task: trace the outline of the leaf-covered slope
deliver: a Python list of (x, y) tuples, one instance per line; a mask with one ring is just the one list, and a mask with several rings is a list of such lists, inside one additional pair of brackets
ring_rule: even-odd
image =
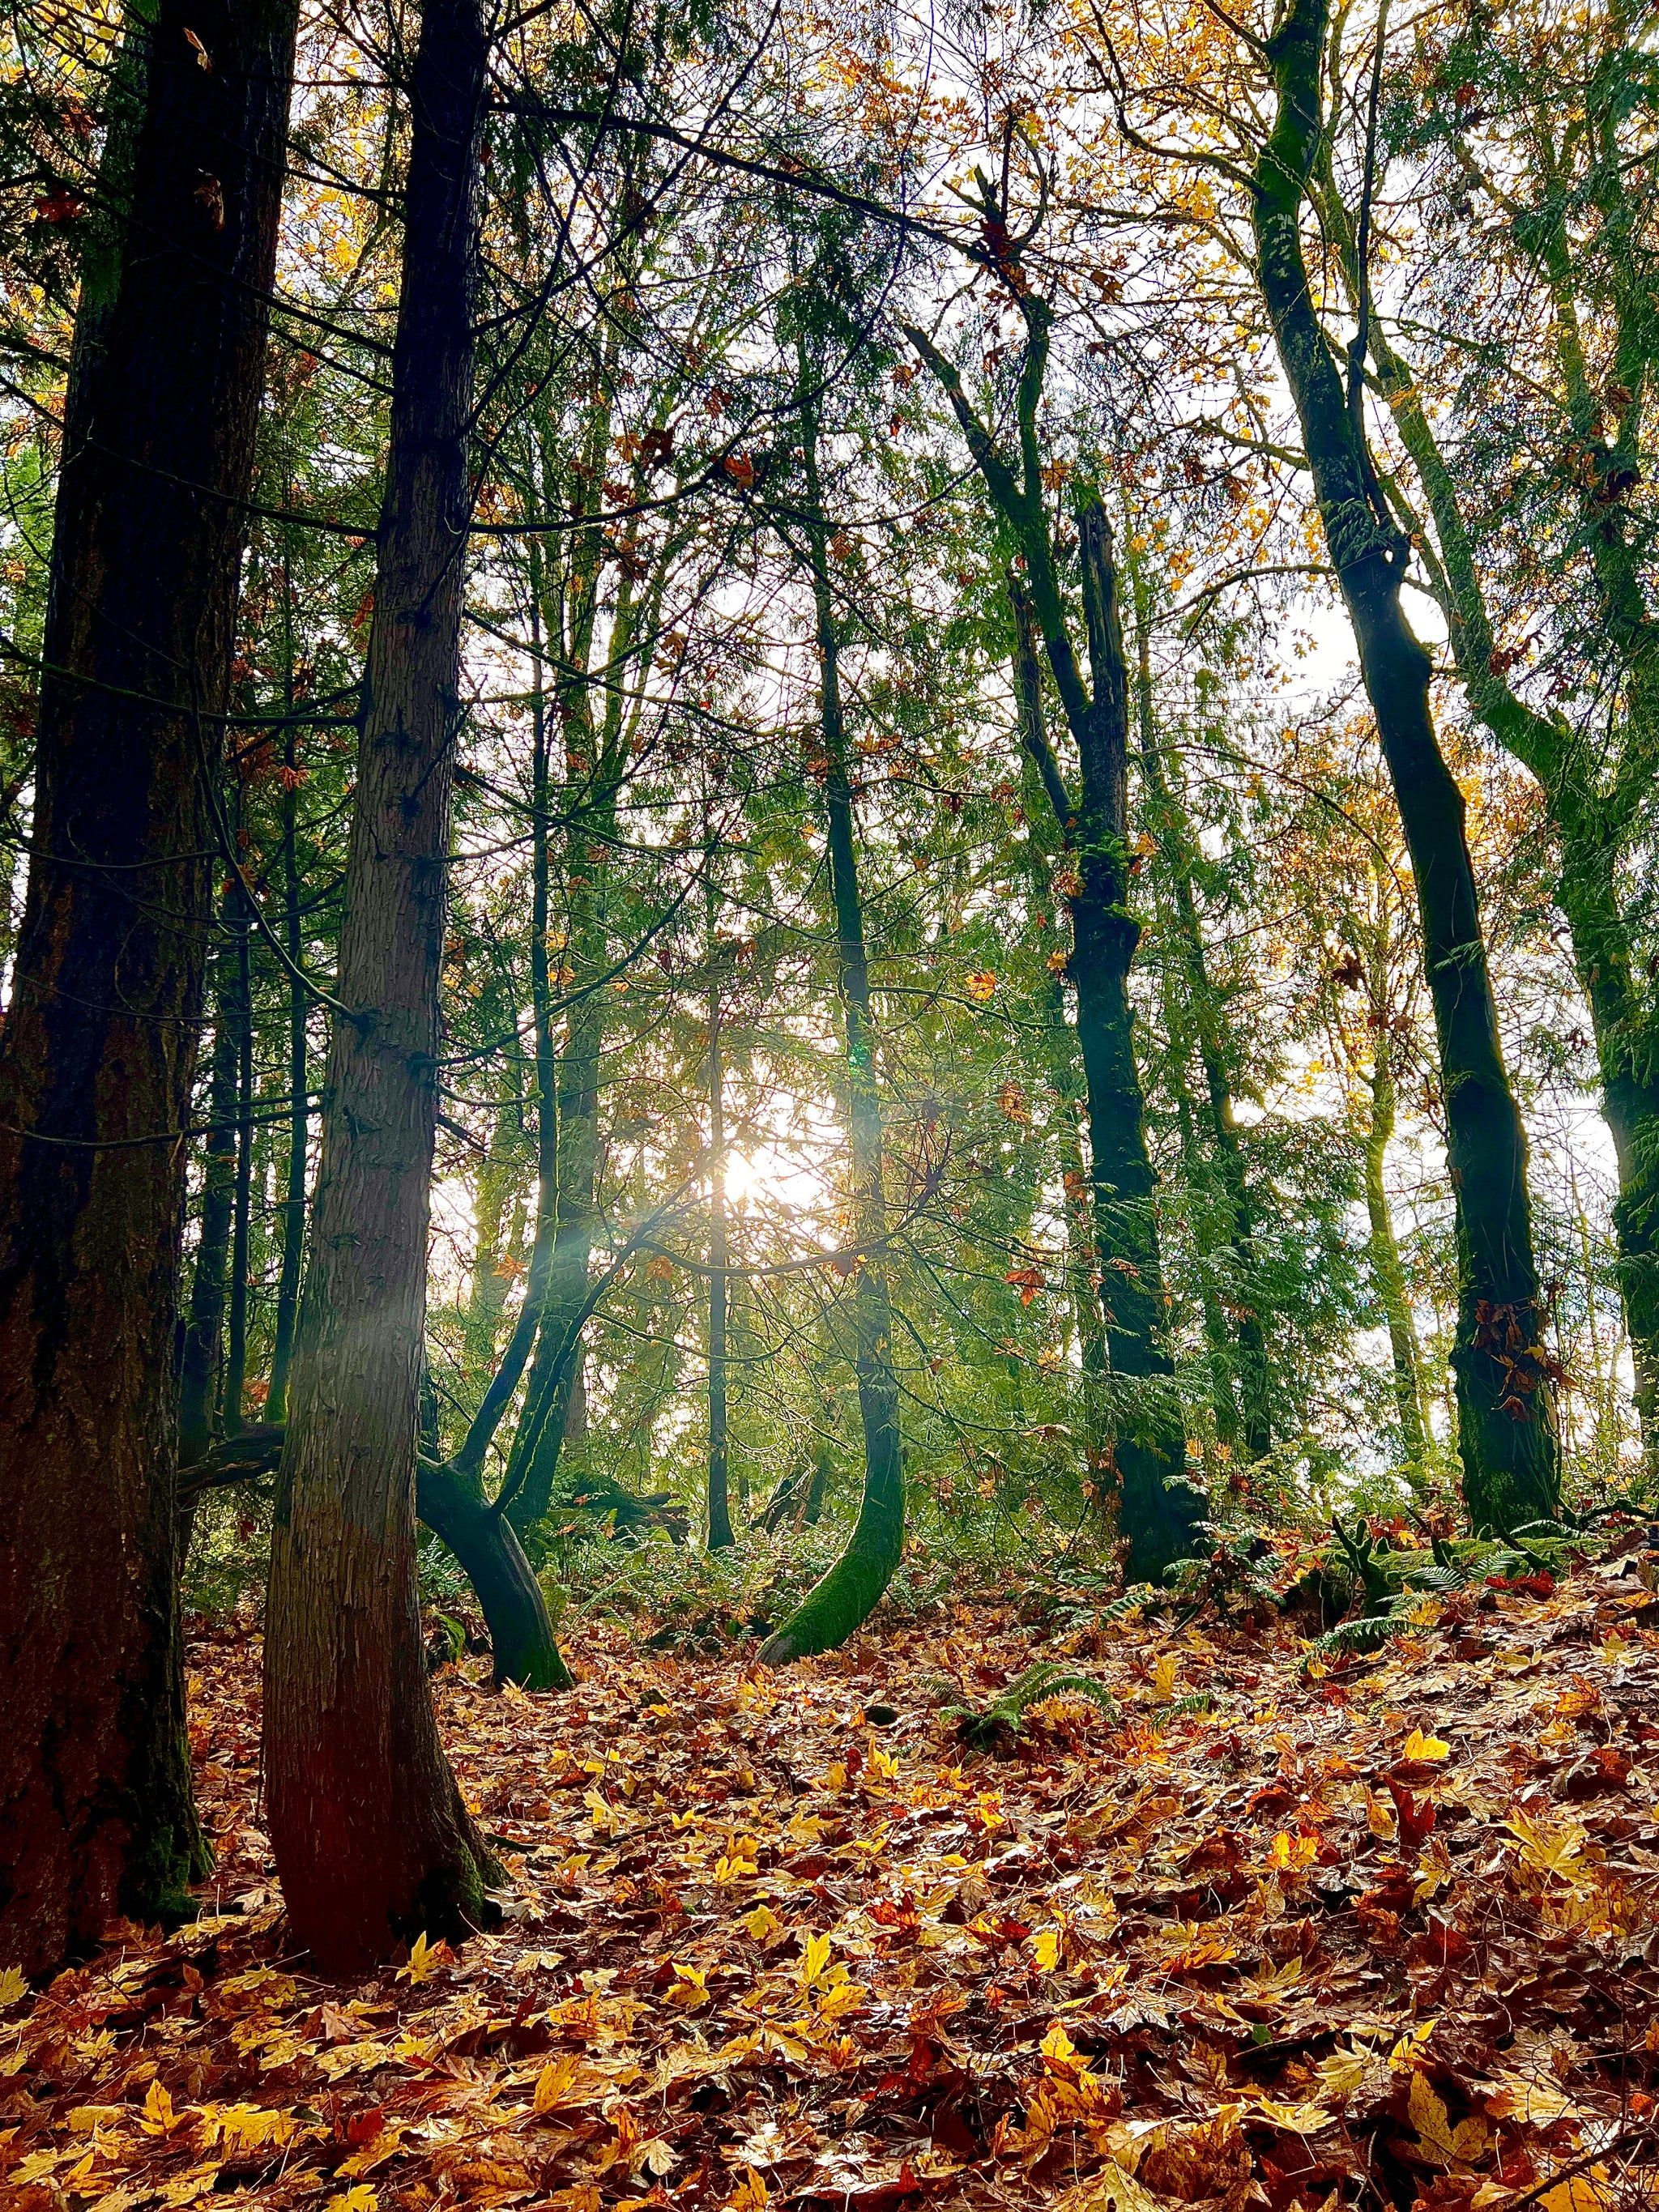
[(550, 2203), (573, 2212), (617, 2206), (1070, 2203), (1088, 2211), (1336, 2203), (1587, 2212), (1651, 2201), (1659, 1993), (1659, 1598), (1613, 1559), (1579, 1571), (1548, 1597), (1492, 1588), (1427, 1604), (1418, 1633), (1309, 1680), (1296, 1638), (1115, 1625), (1043, 1649), (1106, 1684), (1121, 1717), (1066, 1698), (1025, 1715), (1013, 1759), (969, 1759), (926, 1686), (945, 1674), (983, 1704), (1035, 1656), (1006, 1612), (963, 1604), (946, 1626), (901, 1631), (781, 1679), (589, 1641), (572, 1694), (498, 1696), (452, 1668), (439, 1677), (440, 1715), (456, 1771), (514, 1875), (505, 1920), (458, 1955), (421, 1943), (400, 1971), (351, 1988), (316, 1980), (290, 1950), (258, 1824), (257, 1641), (198, 1643), (192, 1685), (199, 1790), (222, 1856), (204, 1918), (170, 1939), (131, 1929), (39, 1995), (0, 1979), (0, 2197), (9, 2208), (196, 2203), (372, 2207)]

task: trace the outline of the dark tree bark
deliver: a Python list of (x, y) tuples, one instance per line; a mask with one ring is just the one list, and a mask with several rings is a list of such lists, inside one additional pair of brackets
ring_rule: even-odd
[(392, 424), (338, 967), (343, 1013), (334, 1023), (309, 1260), (300, 1318), (274, 1534), (267, 1624), (264, 1747), (270, 1832), (294, 1936), (331, 1971), (360, 1967), (423, 1931), (460, 1936), (481, 1922), (493, 1866), (443, 1756), (425, 1677), (414, 1570), (417, 1438), (437, 1079), (438, 1022), (469, 511), (468, 453), (480, 139), (488, 48), (477, 0), (426, 0), (413, 73), (402, 292), (393, 359)]
[(905, 1498), (898, 1389), (891, 1354), (892, 1319), (884, 1254), (884, 1131), (875, 1073), (871, 997), (838, 665), (839, 642), (830, 580), (827, 527), (819, 480), (813, 384), (803, 349), (797, 389), (805, 450), (808, 510), (806, 521), (821, 671), (821, 721), (825, 756), (829, 872), (836, 936), (837, 977), (844, 1024), (854, 1231), (861, 1249), (854, 1294), (856, 1374), (865, 1449), (865, 1482), (856, 1522), (840, 1556), (788, 1619), (763, 1643), (760, 1662), (775, 1666), (844, 1644), (879, 1603), (902, 1554)]
[(988, 493), (1020, 545), (1030, 605), (1079, 759), (1080, 789), (1073, 799), (1040, 720), (1023, 716), (1021, 732), (1073, 866), (1067, 899), (1074, 943), (1066, 971), (1077, 996), (1076, 1027), (1088, 1101), (1092, 1202), (1111, 1381), (1115, 1462), (1121, 1487), (1120, 1522), (1131, 1577), (1152, 1579), (1197, 1547), (1205, 1499), (1187, 1477), (1185, 1425), (1164, 1337), (1167, 1306), (1127, 980), (1140, 930), (1128, 901), (1127, 798), (1128, 686), (1109, 526), (1097, 495), (1079, 509), (1081, 579), (1091, 680), (1085, 682), (1058, 577), (1042, 481), (1036, 417), (1048, 356), (1050, 310), (1020, 284), (1015, 294), (1027, 328), (1018, 403), (1019, 458), (1010, 462), (970, 405), (954, 368), (919, 330), (906, 332), (950, 400)]
[(153, 1919), (205, 1863), (190, 1794), (177, 1625), (175, 1501), (180, 1252), (187, 1122), (211, 903), (210, 790), (216, 772), (274, 262), (295, 21), (293, 0), (162, 0), (147, 29), (134, 22), (102, 178), (111, 228), (87, 268), (66, 410), (40, 705), (33, 861), (12, 998), (0, 1047), (0, 1957), (39, 1972), (98, 1936), (115, 1911)]
[(1525, 1134), (1504, 1062), (1460, 793), (1437, 744), (1429, 698), (1431, 659), (1408, 625), (1400, 599), (1409, 545), (1387, 520), (1356, 405), (1352, 407), (1312, 301), (1300, 222), (1322, 137), (1321, 70), (1328, 0), (1291, 0), (1266, 48), (1278, 106), (1252, 178), (1258, 280), (1300, 423), (1331, 557), (1355, 635), (1364, 678), (1411, 854), (1438, 1042), (1456, 1218), (1460, 1309), (1453, 1349), (1466, 1504), (1476, 1528), (1508, 1529), (1556, 1510), (1559, 1497), (1559, 1442), (1531, 1230)]

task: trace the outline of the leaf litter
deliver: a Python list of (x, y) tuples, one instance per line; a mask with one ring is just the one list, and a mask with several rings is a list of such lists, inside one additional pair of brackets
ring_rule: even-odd
[[(1348, 2205), (1425, 2212), (1659, 2212), (1659, 1611), (1649, 1558), (1588, 1562), (1547, 1594), (1504, 1587), (1429, 1600), (1386, 1650), (1322, 1666), (1285, 1620), (1259, 1630), (1154, 1614), (1033, 1632), (1006, 1592), (773, 1676), (741, 1650), (721, 1661), (643, 1653), (617, 1627), (587, 1631), (570, 1693), (491, 1692), (483, 1662), (443, 1668), (434, 1690), (456, 1773), (508, 1872), (501, 1921), (456, 1951), (422, 1937), (378, 1977), (351, 1986), (318, 1978), (289, 1945), (258, 1807), (259, 1639), (246, 1621), (197, 1636), (189, 1690), (199, 1802), (219, 1858), (198, 1920), (172, 1934), (118, 1925), (97, 1955), (38, 1990), (0, 1976), (0, 2199), (9, 2212), (228, 2204), (343, 2212), (544, 2203), (564, 2212), (745, 2212), (1057, 2206), (1064, 2212), (1335, 2212)], [(968, 1748), (960, 1720), (1028, 1674), (1036, 1647), (1110, 1694), (1060, 1692), (1027, 1709), (1000, 1758)]]

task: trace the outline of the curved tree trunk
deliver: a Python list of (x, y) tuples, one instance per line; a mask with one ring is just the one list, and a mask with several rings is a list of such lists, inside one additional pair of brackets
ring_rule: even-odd
[(394, 354), (391, 439), (348, 866), (337, 988), (348, 1008), (334, 1023), (309, 1263), (300, 1316), (274, 1534), (267, 1622), (264, 1746), (270, 1833), (295, 1937), (332, 1971), (361, 1967), (423, 1931), (460, 1936), (479, 1923), (493, 1868), (443, 1756), (423, 1669), (415, 1577), (416, 1450), (437, 1081), (438, 1019), (465, 561), (479, 137), (488, 49), (477, 0), (427, 0), (414, 68), (402, 294)]
[(1267, 46), (1278, 112), (1252, 177), (1258, 281), (1300, 422), (1331, 556), (1356, 639), (1362, 672), (1411, 853), (1439, 1048), (1456, 1218), (1460, 1310), (1453, 1349), (1466, 1504), (1476, 1528), (1507, 1529), (1557, 1510), (1560, 1468), (1551, 1364), (1541, 1343), (1544, 1319), (1532, 1240), (1525, 1136), (1504, 1061), (1459, 790), (1438, 747), (1429, 700), (1431, 662), (1400, 605), (1405, 550), (1385, 523), (1357, 410), (1350, 407), (1311, 297), (1299, 225), (1321, 137), (1320, 74), (1328, 0), (1294, 0)]
[(217, 766), (276, 237), (295, 21), (293, 0), (164, 0), (123, 50), (100, 185), (108, 228), (85, 262), (58, 488), (28, 896), (0, 1054), (0, 1959), (46, 1970), (120, 1912), (153, 1919), (205, 1865), (190, 1793), (177, 1624), (175, 1476), (179, 1270), (185, 1146), (167, 1138), (188, 1121), (212, 894), (210, 789)]
[(865, 1482), (857, 1521), (840, 1556), (794, 1612), (760, 1647), (759, 1662), (773, 1666), (841, 1645), (864, 1623), (883, 1595), (902, 1557), (905, 1504), (898, 1391), (890, 1349), (892, 1319), (885, 1269), (882, 1119), (874, 1069), (869, 981), (838, 672), (838, 644), (829, 576), (826, 526), (818, 478), (816, 422), (808, 364), (802, 352), (798, 385), (807, 478), (807, 523), (820, 659), (822, 726), (826, 758), (829, 872), (836, 931), (838, 985), (845, 1027), (854, 1220), (862, 1253), (854, 1292), (856, 1375), (865, 1447)]
[(495, 1684), (513, 1681), (526, 1689), (568, 1688), (573, 1680), (556, 1645), (540, 1587), (509, 1521), (498, 1513), (449, 1465), (422, 1460), (418, 1468), (417, 1509), (420, 1520), (448, 1546), (472, 1583), (490, 1637)]

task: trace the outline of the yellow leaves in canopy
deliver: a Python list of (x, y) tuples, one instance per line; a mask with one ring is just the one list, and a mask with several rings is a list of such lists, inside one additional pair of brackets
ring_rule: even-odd
[(975, 1003), (981, 1005), (988, 1004), (994, 995), (997, 986), (997, 977), (992, 970), (970, 971), (964, 978), (964, 988), (968, 995)]
[(1446, 2105), (1423, 2071), (1413, 2073), (1408, 2099), (1408, 2117), (1417, 2135), (1421, 2153), (1431, 2164), (1449, 2168), (1471, 2166), (1483, 2156), (1490, 2143), (1490, 2132), (1485, 2122), (1471, 2116), (1452, 2126)]

